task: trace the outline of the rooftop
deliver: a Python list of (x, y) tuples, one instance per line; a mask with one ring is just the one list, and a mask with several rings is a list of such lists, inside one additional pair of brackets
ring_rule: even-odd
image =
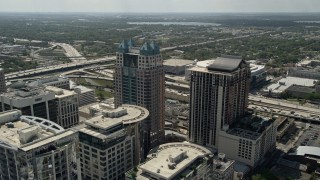
[(295, 151), (294, 155), (305, 156), (312, 155), (310, 156), (315, 156), (319, 158), (320, 158), (320, 147), (308, 146), (300, 146), (296, 149), (296, 153)]
[(241, 66), (241, 64), (247, 64), (241, 57), (231, 56), (223, 56), (215, 59), (213, 59), (202, 61), (197, 62), (196, 66), (190, 68), (191, 71), (212, 72), (227, 73), (233, 72)]
[(227, 56), (222, 56), (224, 57), (219, 57), (211, 64), (208, 67), (209, 70), (217, 71), (221, 71), (232, 72), (239, 68), (242, 63), (246, 64), (246, 63), (241, 57)]
[(301, 86), (297, 85), (294, 85), (290, 86), (288, 89), (287, 87), (287, 91), (292, 91), (296, 92), (307, 93), (309, 94), (315, 92), (315, 89), (310, 87)]
[(145, 180), (149, 179), (148, 174), (153, 174), (164, 179), (168, 179), (168, 180), (172, 179), (187, 168), (194, 162), (200, 158), (204, 158), (207, 154), (208, 155), (213, 153), (211, 151), (201, 146), (186, 142), (184, 143), (171, 143), (163, 144), (152, 150), (148, 156), (147, 161), (139, 166), (139, 169), (141, 169), (140, 173), (137, 178), (139, 180)]
[(138, 54), (147, 55), (151, 55), (158, 54), (160, 53), (160, 49), (158, 45), (153, 41), (149, 43), (150, 42), (146, 42), (141, 46), (136, 46), (135, 42), (131, 39), (129, 41), (125, 40), (122, 41), (119, 46), (118, 51), (120, 53), (126, 53), (134, 55), (140, 55)]
[(65, 81), (69, 81), (69, 79), (55, 76), (51, 76), (53, 77), (42, 77), (39, 79), (28, 84), (31, 86), (40, 86), (44, 84), (54, 82)]
[(163, 65), (166, 66), (184, 66), (192, 63), (194, 62), (190, 60), (180, 59), (166, 59), (168, 60), (164, 60)]
[(21, 111), (17, 110), (11, 110), (13, 111), (8, 111), (0, 113), (0, 134), (1, 134), (0, 138), (1, 144), (8, 146), (12, 148), (19, 148), (24, 147), (30, 144), (43, 139), (54, 135), (59, 133), (64, 132), (64, 128), (53, 122), (45, 119), (29, 116), (22, 116)]
[(131, 105), (122, 105), (122, 106), (116, 109), (112, 110), (102, 110), (102, 115), (97, 116), (92, 118), (85, 122), (86, 125), (105, 130), (120, 124), (128, 124), (137, 122), (141, 121), (145, 119), (149, 116), (149, 111), (146, 109), (142, 107)]
[(233, 160), (229, 160), (224, 157), (227, 156), (223, 153), (219, 153), (218, 156), (215, 157), (213, 161), (213, 170), (217, 172), (223, 172), (228, 169), (231, 165), (233, 165), (235, 161)]
[(267, 127), (271, 124), (273, 120), (258, 116), (253, 115), (249, 115), (240, 119), (234, 124), (231, 126), (233, 127), (226, 131), (228, 132), (226, 133), (254, 140), (258, 139), (260, 137), (261, 133), (263, 133)]
[(47, 91), (52, 92), (54, 93), (56, 98), (61, 98), (75, 95), (77, 94), (73, 91), (71, 91), (67, 90), (52, 86), (46, 86), (45, 88)]
[(35, 87), (27, 85), (23, 82), (17, 82), (12, 84), (7, 92), (3, 94), (6, 97), (10, 99), (22, 99), (31, 98), (35, 96), (47, 96), (45, 95), (51, 96), (51, 99), (54, 99), (54, 93), (46, 91), (44, 88), (40, 87)]
[(294, 85), (304, 86), (309, 87), (313, 87), (318, 80), (314, 79), (301, 78), (295, 77), (287, 77), (279, 80), (279, 82), (272, 84), (265, 89), (263, 90), (266, 91), (270, 91), (274, 93), (278, 93), (279, 94), (283, 92), (291, 86)]
[(92, 89), (88, 88), (84, 86), (77, 86), (73, 87), (73, 89), (77, 89), (81, 91), (81, 93), (87, 93), (85, 92), (95, 91)]

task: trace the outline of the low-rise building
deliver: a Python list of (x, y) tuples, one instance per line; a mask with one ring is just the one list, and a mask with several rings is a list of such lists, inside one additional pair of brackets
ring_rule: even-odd
[(53, 122), (55, 122), (61, 126), (65, 128), (68, 128), (78, 124), (79, 122), (79, 110), (78, 103), (79, 105), (78, 98), (78, 94), (72, 91), (67, 90), (59, 88), (52, 86), (47, 86), (45, 89), (50, 92), (53, 92), (55, 95), (56, 106), (57, 112), (57, 120)]
[(20, 110), (13, 110), (0, 113), (0, 178), (5, 180), (22, 179), (55, 179), (59, 180), (70, 179), (81, 179), (78, 165), (79, 159), (77, 155), (77, 151), (78, 137), (77, 133), (71, 130), (66, 130), (57, 124), (42, 118), (31, 116), (23, 116)]
[(316, 91), (316, 89), (312, 87), (308, 87), (296, 85), (294, 85), (290, 86), (290, 87), (286, 89), (285, 93), (286, 93), (291, 96), (293, 97), (300, 98), (308, 98), (308, 96)]
[(259, 65), (255, 63), (257, 62), (253, 60), (251, 61), (247, 61), (250, 63), (251, 79), (251, 88), (257, 87), (257, 86), (261, 85), (266, 82), (267, 72), (265, 66), (266, 65)]
[(80, 160), (82, 177), (85, 179), (103, 179), (107, 180), (120, 179), (124, 179), (124, 173), (135, 166), (133, 165), (138, 165), (145, 156), (143, 146), (144, 141), (142, 127), (144, 122), (149, 115), (149, 111), (144, 108), (132, 105), (123, 105), (118, 108), (113, 110), (104, 110), (102, 111), (94, 117), (85, 122), (86, 127), (79, 130), (80, 148)]
[(70, 80), (67, 78), (59, 77), (55, 76), (51, 76), (49, 77), (43, 77), (35, 81), (30, 83), (29, 85), (37, 87), (44, 85), (48, 86), (52, 86), (68, 90), (70, 90)]
[(293, 85), (301, 86), (306, 87), (314, 87), (318, 80), (314, 79), (302, 78), (288, 76), (288, 77), (283, 78), (281, 79), (277, 82), (268, 86), (268, 87), (262, 90), (263, 94), (275, 97), (278, 97), (285, 93), (288, 88)]
[(220, 140), (219, 143), (220, 143), (218, 151), (225, 153), (227, 158), (233, 159), (251, 166), (251, 167), (255, 167), (261, 163), (267, 157), (265, 157), (269, 152), (273, 151), (276, 145), (277, 125), (274, 120), (256, 116), (250, 116), (245, 117), (235, 123), (232, 128), (224, 127), (224, 131), (220, 131), (219, 136)]
[(179, 59), (166, 59), (168, 60), (164, 60), (163, 64), (165, 73), (171, 74), (180, 75), (185, 73), (185, 69), (186, 65), (191, 64), (192, 62), (191, 60)]
[(95, 93), (96, 92), (92, 89), (90, 89), (84, 86), (76, 86), (75, 88), (74, 86), (74, 90), (78, 95), (79, 103), (79, 107), (80, 107), (96, 102)]

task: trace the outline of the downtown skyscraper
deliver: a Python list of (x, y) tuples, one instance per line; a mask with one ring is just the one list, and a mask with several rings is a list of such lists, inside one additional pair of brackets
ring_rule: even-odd
[(190, 106), (189, 139), (190, 141), (201, 145), (214, 147), (218, 148), (219, 140), (219, 132), (229, 128), (236, 120), (245, 114), (248, 104), (248, 96), (250, 81), (250, 67), (245, 61), (238, 57), (224, 56), (212, 61), (212, 63), (205, 67), (196, 66), (190, 69), (191, 73), (190, 90)]
[(143, 126), (145, 133), (145, 139), (144, 143), (146, 154), (149, 150), (149, 149), (158, 145), (164, 140), (164, 100), (165, 88), (163, 62), (159, 47), (153, 42), (150, 43), (146, 42), (140, 47), (135, 46), (134, 40), (124, 41), (120, 44), (118, 49), (114, 75), (115, 83), (115, 106), (116, 108), (124, 104), (128, 104), (137, 105), (146, 108), (150, 113), (150, 114)]

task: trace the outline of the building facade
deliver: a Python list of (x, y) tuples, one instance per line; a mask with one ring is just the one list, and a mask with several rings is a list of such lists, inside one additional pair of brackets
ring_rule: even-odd
[(142, 145), (143, 143), (142, 122), (147, 119), (149, 112), (144, 108), (132, 105), (122, 105), (116, 109), (109, 111), (102, 110), (98, 116), (92, 118), (85, 122), (86, 127), (79, 130), (80, 148), (80, 157), (81, 171), (83, 179), (90, 179), (113, 180), (124, 179), (125, 172), (137, 165), (141, 162), (144, 153)]
[(252, 116), (248, 116), (250, 117), (242, 118), (240, 121), (235, 127), (228, 129), (224, 131), (220, 131), (219, 135), (220, 140), (219, 151), (225, 153), (227, 157), (246, 164), (252, 167), (255, 167), (261, 163), (265, 158), (269, 158), (266, 155), (274, 150), (276, 146), (277, 124), (274, 120), (258, 117)]
[(21, 110), (24, 115), (34, 116), (46, 119), (53, 121), (57, 121), (57, 111), (55, 99), (55, 95), (53, 92), (49, 92), (40, 87), (35, 87), (27, 86), (24, 82), (19, 82), (12, 85), (11, 86), (6, 93), (0, 94), (0, 109), (2, 112), (4, 111), (16, 109)]
[(1, 67), (0, 69), (0, 93), (2, 93), (6, 92), (6, 88), (5, 75), (4, 71)]
[(44, 85), (48, 86), (52, 86), (68, 90), (70, 90), (70, 80), (68, 78), (64, 78), (55, 76), (50, 76), (52, 77), (42, 77), (42, 78), (30, 83), (31, 86), (36, 86), (36, 87)]
[(79, 104), (78, 100), (78, 96), (75, 92), (55, 87), (51, 86), (47, 86), (45, 89), (50, 92), (52, 92), (55, 94), (55, 98), (57, 113), (57, 119), (55, 122), (64, 128), (69, 128), (79, 123), (79, 109), (78, 104)]
[(75, 88), (74, 86), (74, 90), (78, 95), (79, 103), (79, 107), (85, 106), (86, 105), (91, 104), (96, 102), (95, 93), (96, 92), (92, 89), (90, 89), (84, 86), (76, 86)]
[(0, 131), (1, 135), (0, 140), (0, 179), (12, 180), (21, 179), (41, 179), (74, 180), (81, 179), (78, 164), (79, 160), (77, 156), (77, 150), (78, 138), (77, 133), (71, 130), (65, 130), (59, 125), (44, 119), (31, 116), (22, 116), (21, 111), (17, 110), (13, 110), (0, 113)]
[(189, 136), (189, 140), (197, 144), (218, 148), (219, 142), (219, 132), (228, 127), (235, 122), (237, 118), (241, 117), (245, 114), (248, 104), (248, 97), (250, 82), (250, 67), (245, 61), (237, 57), (226, 56), (224, 57), (220, 57), (205, 67), (197, 66), (190, 69), (191, 73), (190, 90), (190, 109)]
[(153, 42), (149, 43), (145, 43), (140, 47), (136, 47), (131, 39), (129, 42), (123, 41), (120, 45), (118, 50), (114, 76), (115, 80), (115, 106), (118, 107), (122, 104), (131, 104), (145, 107), (151, 113), (145, 124), (146, 139), (146, 151), (162, 142), (164, 138), (164, 101), (165, 95), (163, 61), (161, 56), (159, 47)]

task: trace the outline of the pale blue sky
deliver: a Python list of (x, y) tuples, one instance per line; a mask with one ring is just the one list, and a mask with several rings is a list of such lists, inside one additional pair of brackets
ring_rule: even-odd
[(11, 12), (320, 12), (320, 0), (0, 0), (0, 11)]

